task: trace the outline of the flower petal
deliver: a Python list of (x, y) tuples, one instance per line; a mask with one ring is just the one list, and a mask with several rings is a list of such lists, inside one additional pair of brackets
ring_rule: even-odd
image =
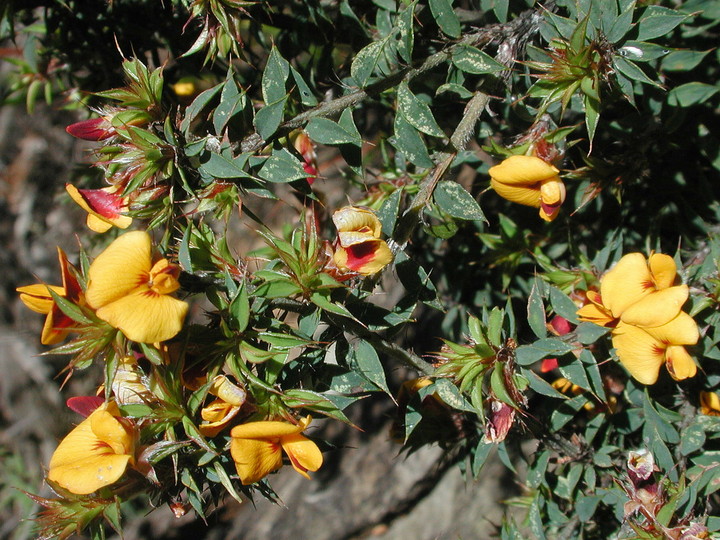
[(129, 454), (116, 454), (110, 445), (106, 444), (92, 428), (97, 425), (101, 434), (109, 434), (114, 442), (119, 433), (114, 429), (119, 426), (124, 432), (122, 425), (112, 414), (117, 408), (111, 409), (111, 404), (106, 404), (97, 409), (66, 436), (58, 446), (50, 461), (48, 478), (69, 491), (78, 494), (86, 494), (91, 493), (102, 487), (112, 484), (122, 476), (128, 464), (133, 456)]
[(282, 448), (287, 454), (294, 469), (308, 479), (310, 478), (306, 471), (316, 471), (322, 466), (323, 458), (321, 451), (315, 443), (299, 433), (281, 437)]
[(99, 456), (87, 456), (75, 462), (51, 467), (48, 473), (48, 479), (56, 483), (70, 492), (81, 495), (89, 494), (101, 488), (115, 483), (124, 474), (131, 456), (127, 455), (108, 454)]
[(676, 264), (673, 258), (666, 254), (654, 253), (649, 258), (648, 265), (656, 286), (659, 290), (667, 288), (672, 286), (675, 280), (677, 272)]
[(379, 272), (388, 264), (393, 260), (393, 255), (386, 242), (382, 240), (371, 240), (363, 243), (355, 244), (346, 248), (340, 247), (336, 250), (333, 257), (336, 265), (343, 271), (351, 270), (363, 275), (371, 275)]
[(181, 329), (188, 310), (188, 304), (173, 297), (156, 293), (146, 287), (103, 306), (97, 310), (96, 315), (100, 318), (121, 331), (129, 340), (141, 343), (154, 343), (169, 340), (179, 333)]
[(88, 418), (90, 421), (92, 431), (99, 440), (106, 444), (117, 454), (132, 454), (134, 446), (134, 437), (132, 431), (127, 429), (118, 418), (120, 413), (116, 404), (111, 402), (102, 410), (97, 415), (91, 414)]
[(640, 253), (633, 253), (623, 256), (613, 268), (604, 275), (601, 281), (601, 295), (604, 306), (610, 310), (614, 317), (619, 317), (630, 306), (654, 290), (654, 284), (645, 257)]
[(711, 392), (701, 391), (700, 395), (701, 413), (707, 415), (720, 416), (720, 396), (715, 392)]
[(621, 320), (625, 323), (643, 327), (655, 327), (663, 325), (675, 318), (680, 311), (683, 305), (687, 300), (689, 292), (687, 285), (681, 285), (653, 292), (645, 296), (629, 307), (622, 313)]
[(672, 345), (667, 347), (666, 356), (666, 366), (672, 377), (676, 380), (683, 380), (695, 376), (697, 372), (697, 366), (691, 356), (682, 345)]
[(491, 186), (496, 192), (500, 196), (509, 201), (528, 206), (539, 208), (541, 204), (541, 198), (539, 188), (539, 184), (530, 184), (530, 186), (516, 185), (510, 185), (496, 181), (494, 178), (491, 178)]
[(89, 279), (86, 297), (88, 304), (95, 309), (100, 308), (129, 294), (147, 283), (149, 272), (151, 268), (151, 238), (145, 231), (133, 231), (120, 236), (114, 241), (94, 260), (89, 269)]
[(509, 157), (499, 164), (494, 166), (489, 169), (489, 174), (491, 178), (503, 184), (510, 185), (531, 185), (546, 179), (552, 178), (558, 174), (558, 169), (538, 157), (532, 156), (516, 155)]
[(51, 286), (43, 284), (35, 284), (26, 286), (19, 287), (15, 290), (20, 293), (19, 298), (29, 309), (38, 313), (45, 314), (49, 313), (54, 303), (54, 302), (48, 290), (52, 290), (60, 296), (65, 296), (65, 288), (57, 286)]
[(368, 232), (376, 238), (380, 237), (382, 227), (380, 222), (376, 215), (370, 210), (362, 208), (350, 206), (346, 206), (334, 212), (332, 218), (336, 227), (339, 232), (355, 231), (360, 232)]
[(649, 385), (656, 383), (660, 367), (665, 363), (665, 348), (661, 342), (642, 329), (620, 322), (612, 333), (612, 343), (622, 364), (634, 378), (643, 384)]
[(94, 232), (98, 233), (102, 233), (106, 232), (112, 228), (113, 224), (106, 220), (93, 214), (88, 213), (86, 220), (86, 224), (88, 228)]
[(592, 303), (584, 306), (577, 310), (576, 314), (580, 320), (594, 323), (601, 326), (610, 326), (615, 320), (609, 312), (601, 306)]
[(644, 330), (660, 342), (671, 345), (693, 345), (697, 343), (699, 339), (699, 332), (698, 327), (693, 318), (686, 313), (681, 311), (677, 316), (667, 323), (658, 327), (648, 328)]
[(255, 483), (282, 466), (282, 454), (279, 441), (270, 441), (262, 439), (240, 438), (233, 437), (230, 444), (231, 455), (235, 463), (237, 471), (243, 485)]
[(265, 438), (275, 438), (301, 432), (304, 428), (302, 425), (295, 425), (289, 422), (275, 421), (258, 421), (254, 422), (248, 422), (234, 427), (231, 432), (231, 437), (236, 438), (250, 438), (254, 439)]

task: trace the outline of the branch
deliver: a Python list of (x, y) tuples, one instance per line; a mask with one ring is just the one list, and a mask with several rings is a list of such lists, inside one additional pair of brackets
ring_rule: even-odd
[[(312, 119), (318, 117), (329, 117), (338, 115), (348, 107), (352, 107), (403, 82), (409, 82), (435, 68), (451, 59), (454, 51), (461, 47), (470, 46), (482, 47), (492, 42), (525, 42), (538, 26), (540, 17), (534, 10), (528, 10), (509, 23), (490, 25), (464, 37), (458, 42), (430, 56), (413, 68), (405, 68), (365, 87), (348, 94), (320, 104), (314, 108), (304, 112), (281, 124), (274, 136), (278, 137), (303, 126)], [(258, 151), (268, 144), (256, 131), (239, 142), (239, 148), (242, 153)]]

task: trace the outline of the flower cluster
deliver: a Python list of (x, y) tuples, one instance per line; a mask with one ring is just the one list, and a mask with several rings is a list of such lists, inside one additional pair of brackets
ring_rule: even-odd
[(699, 338), (697, 323), (681, 309), (689, 294), (687, 284), (676, 285), (677, 269), (673, 257), (655, 252), (647, 260), (640, 252), (624, 255), (615, 266), (601, 278), (600, 292), (588, 291), (587, 296), (589, 303), (578, 310), (578, 316), (581, 320), (612, 328), (612, 341), (621, 362), (634, 378), (644, 384), (654, 384), (657, 380), (661, 366), (665, 365), (673, 379), (680, 380), (695, 376), (697, 369), (696, 364), (684, 346), (696, 344)]

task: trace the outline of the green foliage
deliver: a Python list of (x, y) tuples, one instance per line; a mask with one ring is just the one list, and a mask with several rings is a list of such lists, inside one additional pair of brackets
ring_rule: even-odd
[[(500, 537), (576, 538), (681, 538), (719, 530), (718, 408), (708, 407), (707, 396), (719, 388), (720, 224), (717, 29), (720, 13), (713, 1), (558, 0), (549, 8), (508, 1), (243, 2), (234, 0), (178, 0), (151, 8), (160, 24), (143, 38), (122, 38), (123, 61), (95, 43), (108, 37), (101, 23), (86, 35), (61, 32), (93, 10), (82, 2), (40, 2), (46, 11), (4, 5), (2, 31), (22, 45), (24, 55), (4, 81), (5, 104), (24, 96), (30, 109), (42, 91), (51, 104), (60, 88), (82, 93), (102, 122), (81, 123), (97, 144), (90, 160), (118, 196), (119, 213), (133, 218), (133, 228), (155, 230), (159, 251), (180, 267), (180, 296), (201, 301), (206, 311), (165, 344), (133, 343), (83, 303), (50, 291), (55, 308), (73, 321), (72, 340), (53, 350), (71, 356), (70, 370), (103, 364), (105, 396), (118, 398), (117, 381), (130, 376), (150, 393), (145, 402), (121, 404), (125, 418), (135, 426), (144, 450), (124, 478), (93, 495), (76, 496), (55, 485), (58, 499), (33, 499), (45, 507), (44, 535), (61, 537), (88, 526), (102, 534), (101, 521), (120, 530), (120, 502), (145, 492), (170, 505), (182, 495), (201, 518), (224, 496), (275, 498), (268, 480), (244, 485), (230, 451), (232, 426), (267, 420), (297, 424), (308, 414), (352, 424), (355, 404), (374, 392), (397, 397), (398, 417), (391, 434), (409, 450), (436, 442), (476, 476), (493, 453), (517, 476), (523, 491), (510, 501)], [(604, 327), (577, 316), (602, 287), (602, 276), (628, 252), (671, 253), (689, 290), (689, 313), (700, 329), (700, 340), (688, 348), (700, 368), (695, 376), (675, 382), (661, 365), (658, 383), (646, 387), (629, 376), (612, 344), (620, 315)], [(248, 398), (217, 433), (207, 433), (207, 417), (217, 376), (227, 376)], [(147, 18), (144, 0), (114, 0), (100, 17)], [(522, 173), (507, 180), (499, 177), (492, 158), (531, 158)], [(231, 231), (239, 211), (254, 250), (234, 251)], [(343, 197), (328, 197), (322, 187), (342, 180), (324, 177), (331, 159), (344, 172)], [(267, 201), (287, 201), (284, 227), (277, 227), (265, 213)], [(121, 358), (141, 357), (137, 373), (123, 372)], [(336, 217), (348, 199), (356, 208), (351, 220)], [(85, 290), (89, 263), (84, 254), (78, 281)], [(514, 450), (529, 439), (537, 450), (529, 456)], [(414, 373), (410, 381), (397, 380), (399, 365)], [(526, 171), (541, 162), (545, 176)]]

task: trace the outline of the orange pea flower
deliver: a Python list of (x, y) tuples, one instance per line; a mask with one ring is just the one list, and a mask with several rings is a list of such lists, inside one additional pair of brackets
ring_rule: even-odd
[(564, 201), (566, 196), (566, 189), (558, 174), (558, 169), (536, 156), (514, 155), (489, 169), (492, 188), (502, 197), (512, 202), (528, 206), (539, 208), (539, 216), (546, 221), (553, 221), (557, 216), (561, 205)]
[(105, 486), (111, 485), (121, 478), (128, 466), (135, 463), (136, 430), (129, 422), (121, 417), (119, 409), (113, 401), (102, 405), (95, 410), (63, 439), (53, 454), (49, 466), (48, 479), (70, 492), (81, 495), (89, 494)]
[(245, 423), (234, 427), (231, 431), (231, 453), (243, 486), (254, 483), (282, 467), (282, 455), (283, 451), (287, 454), (294, 469), (303, 476), (309, 478), (308, 471), (317, 471), (323, 463), (323, 456), (316, 444), (301, 434), (312, 421), (309, 415), (297, 425), (282, 421), (261, 421)]
[(181, 330), (188, 308), (188, 304), (171, 296), (180, 286), (178, 281), (179, 267), (162, 258), (153, 264), (151, 256), (151, 238), (145, 231), (135, 231), (121, 235), (114, 241), (94, 260), (89, 269), (89, 278), (86, 296), (88, 305), (96, 310), (97, 316), (122, 332), (130, 340), (143, 343), (155, 343), (171, 339)]
[(380, 221), (372, 211), (363, 208), (347, 206), (337, 210), (333, 215), (333, 221), (338, 231), (338, 241), (333, 258), (335, 263), (340, 270), (346, 272), (350, 271), (363, 275), (370, 275), (378, 273), (393, 260), (393, 254), (385, 241), (380, 239), (382, 227)]
[(68, 262), (66, 254), (58, 247), (58, 252), (62, 281), (62, 286), (56, 286), (41, 284), (37, 284), (20, 287), (16, 289), (20, 294), (20, 299), (29, 309), (42, 314), (47, 314), (41, 336), (41, 343), (45, 345), (52, 345), (63, 341), (71, 330), (76, 326), (76, 322), (62, 311), (52, 298), (51, 290), (59, 296), (79, 305), (84, 305), (84, 297), (82, 289), (71, 269), (72, 265)]
[(117, 194), (118, 187), (113, 186), (100, 189), (79, 189), (70, 184), (65, 185), (66, 190), (75, 203), (88, 213), (86, 224), (93, 232), (103, 233), (115, 226), (121, 229), (126, 229), (133, 221), (131, 217), (123, 214), (127, 209), (127, 201)]

